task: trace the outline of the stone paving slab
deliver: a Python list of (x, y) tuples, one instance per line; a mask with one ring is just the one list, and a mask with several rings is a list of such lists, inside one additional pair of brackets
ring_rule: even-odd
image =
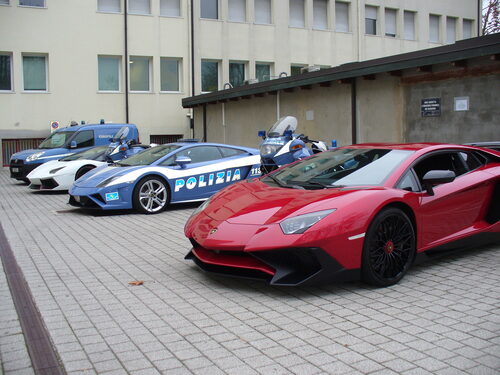
[[(191, 246), (183, 234), (183, 225), (196, 206), (176, 206), (158, 215), (143, 215), (131, 213), (88, 213), (67, 206), (67, 195), (34, 192), (9, 177), (6, 167), (0, 171), (0, 222), (27, 281), (51, 338), (68, 374), (397, 374), (499, 374), (500, 367), (500, 245), (483, 247), (455, 254), (414, 267), (400, 284), (379, 290), (357, 282), (319, 287), (287, 288), (271, 287), (259, 282), (209, 276), (203, 273), (192, 263), (183, 259)], [(4, 275), (0, 271), (0, 354), (5, 374), (33, 374), (10, 296), (6, 288)], [(145, 281), (139, 286), (128, 285), (133, 280)]]

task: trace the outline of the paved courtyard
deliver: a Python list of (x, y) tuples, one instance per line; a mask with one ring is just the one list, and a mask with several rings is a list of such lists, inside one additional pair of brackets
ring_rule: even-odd
[[(258, 282), (207, 276), (183, 257), (191, 247), (183, 235), (183, 225), (196, 206), (175, 206), (160, 214), (151, 216), (129, 213), (106, 214), (83, 212), (67, 205), (67, 194), (38, 194), (9, 178), (7, 168), (0, 170), (0, 222), (59, 357), (68, 374), (271, 374), (451, 374), (500, 374), (500, 245), (484, 247), (451, 255), (414, 267), (399, 285), (378, 290), (359, 283), (300, 288), (277, 288)], [(0, 373), (16, 375), (34, 373), (20, 324), (6, 280), (5, 269), (0, 266)], [(144, 281), (142, 285), (128, 285), (133, 281)]]

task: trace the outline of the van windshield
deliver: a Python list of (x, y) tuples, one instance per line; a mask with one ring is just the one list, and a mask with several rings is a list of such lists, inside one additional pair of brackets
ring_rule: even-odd
[(39, 145), (40, 150), (41, 149), (49, 149), (63, 147), (67, 144), (68, 139), (70, 139), (75, 132), (76, 131), (66, 131), (64, 132), (54, 132)]

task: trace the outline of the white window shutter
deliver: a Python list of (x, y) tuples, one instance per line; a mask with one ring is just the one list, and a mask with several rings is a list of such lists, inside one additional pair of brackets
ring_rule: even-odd
[(160, 0), (160, 16), (179, 17), (180, 15), (180, 0)]
[(261, 24), (271, 24), (271, 0), (254, 0), (255, 12), (255, 22)]
[(340, 2), (336, 2), (335, 5), (335, 30), (341, 32), (348, 32), (349, 30), (348, 15), (348, 3)]
[(314, 0), (313, 5), (313, 10), (314, 28), (319, 29), (327, 29), (328, 27), (328, 13), (327, 9), (328, 1), (326, 0)]
[(229, 14), (228, 19), (231, 21), (245, 22), (246, 20), (246, 0), (228, 0), (228, 8)]
[(305, 27), (305, 19), (304, 4), (304, 0), (290, 0), (289, 4), (290, 8), (290, 26), (297, 27)]
[(404, 38), (408, 40), (415, 40), (415, 13), (413, 12), (405, 11), (404, 14)]
[(386, 35), (391, 36), (396, 36), (397, 32), (397, 28), (396, 24), (397, 20), (397, 14), (396, 10), (392, 9), (385, 9), (385, 31)]

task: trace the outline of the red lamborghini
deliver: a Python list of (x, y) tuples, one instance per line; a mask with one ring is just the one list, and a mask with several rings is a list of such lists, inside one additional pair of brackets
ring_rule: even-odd
[(362, 278), (366, 282), (378, 286), (388, 286), (400, 281), (418, 255), (430, 255), (482, 242), (500, 242), (500, 152), (475, 147), (444, 144), (363, 144), (326, 151), (282, 168), (261, 178), (244, 181), (222, 190), (198, 208), (186, 223), (185, 233), (194, 248), (186, 255), (205, 271), (233, 276), (263, 279), (274, 285), (301, 285)]

